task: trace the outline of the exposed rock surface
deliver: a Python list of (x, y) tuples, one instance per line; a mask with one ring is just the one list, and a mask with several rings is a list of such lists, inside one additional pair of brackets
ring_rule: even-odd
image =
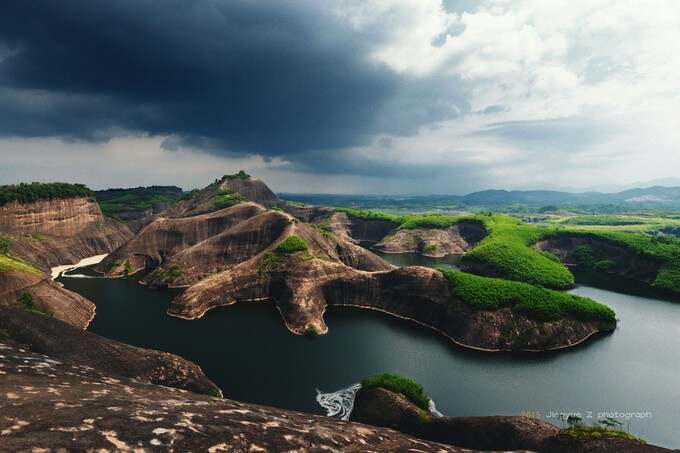
[(23, 235), (37, 232), (48, 235), (61, 236), (74, 236), (88, 229), (94, 224), (103, 220), (98, 206), (93, 198), (79, 197), (73, 198), (42, 200), (31, 203), (23, 203), (13, 202), (0, 206), (0, 231), (11, 234)]
[(365, 219), (349, 215), (342, 212), (336, 212), (330, 218), (330, 223), (331, 227), (336, 234), (341, 237), (347, 237), (356, 242), (378, 242), (393, 231), (398, 225), (392, 221), (383, 220)]
[(229, 192), (233, 192), (241, 194), (245, 199), (259, 204), (267, 208), (276, 207), (279, 203), (279, 199), (261, 180), (251, 177), (246, 179), (238, 178), (230, 178), (226, 176), (192, 195), (187, 198), (176, 203), (163, 213), (163, 217), (169, 217), (173, 218), (182, 217), (188, 217), (203, 214), (214, 211), (218, 209), (215, 205), (215, 199), (220, 193)]
[(54, 266), (69, 263), (75, 263), (84, 258), (91, 256), (109, 252), (132, 237), (132, 233), (124, 224), (103, 216), (94, 198), (79, 198), (45, 200), (25, 204), (11, 203), (0, 207), (0, 233), (9, 239), (11, 252), (45, 271)]
[(117, 375), (136, 379), (143, 382), (179, 388), (198, 393), (213, 395), (220, 395), (219, 389), (205, 377), (198, 366), (176, 355), (159, 351), (134, 347), (104, 338), (49, 317), (30, 313), (12, 308), (0, 307), (0, 331), (3, 335), (27, 346), (31, 351), (48, 355), (61, 361), (67, 361)]
[(9, 244), (9, 252), (34, 266), (44, 273), (14, 272), (0, 273), (0, 305), (18, 305), (17, 299), (25, 293), (30, 294), (38, 309), (51, 313), (56, 318), (84, 329), (94, 316), (95, 306), (91, 302), (51, 281), (48, 273), (51, 267), (63, 264), (74, 264), (84, 258), (109, 252), (133, 236), (132, 232), (122, 223), (104, 217), (94, 199), (83, 197), (63, 199), (44, 200), (33, 203), (10, 203), (0, 207), (0, 234)]
[(362, 388), (357, 393), (350, 420), (385, 427), (389, 427), (420, 438), (471, 449), (512, 450), (530, 450), (548, 453), (594, 452), (661, 453), (669, 450), (634, 441), (615, 438), (577, 440), (564, 435), (558, 427), (540, 420), (521, 416), (455, 417), (434, 417), (421, 410), (400, 394), (381, 388)]
[(58, 360), (28, 351), (12, 342), (0, 341), (0, 353), (3, 357), (0, 368), (0, 451), (57, 451), (62, 448), (71, 451), (118, 451), (161, 452), (165, 451), (252, 452), (280, 452), (287, 451), (310, 452), (462, 452), (467, 450), (410, 437), (390, 429), (372, 427), (325, 417), (299, 413), (194, 394), (173, 388), (147, 384), (75, 363)]
[(8, 273), (0, 273), (0, 311), (3, 306), (17, 306), (19, 298), (24, 294), (30, 294), (38, 310), (49, 313), (55, 318), (82, 329), (86, 328), (95, 314), (95, 305), (85, 298), (74, 292), (67, 290), (51, 280), (50, 276), (43, 274), (37, 274), (21, 272), (12, 272)]
[[(97, 266), (97, 270), (114, 276), (125, 272), (125, 263), (130, 263), (130, 272), (146, 268), (159, 268), (145, 278), (144, 282), (152, 285), (189, 286), (211, 275), (225, 270), (256, 257), (260, 260), (282, 240), (292, 234), (297, 234), (310, 244), (315, 253), (327, 259), (342, 262), (359, 269), (378, 270), (391, 269), (390, 265), (375, 255), (352, 243), (333, 237), (311, 226), (296, 223), (294, 218), (283, 212), (265, 209), (257, 203), (245, 202), (215, 212), (183, 218), (160, 218), (146, 227), (132, 240), (112, 253)], [(174, 268), (178, 273), (171, 278), (169, 273)]]
[(480, 222), (474, 222), (462, 221), (446, 229), (426, 229), (422, 228), (412, 229), (401, 229), (383, 238), (379, 243), (373, 247), (387, 253), (418, 253), (426, 256), (441, 257), (448, 255), (462, 255), (485, 237), (486, 231)]
[(100, 271), (112, 275), (121, 275), (124, 271), (124, 263), (129, 262), (134, 272), (147, 267), (152, 268), (160, 265), (167, 259), (174, 255), (211, 237), (219, 234), (255, 215), (263, 212), (265, 208), (253, 203), (241, 203), (232, 207), (209, 213), (185, 218), (168, 218), (162, 217), (157, 219), (145, 227), (132, 239), (114, 251), (95, 268)]
[[(130, 241), (109, 255), (96, 269), (111, 276), (134, 272), (145, 268), (154, 270), (141, 281), (152, 286), (188, 287), (185, 292), (176, 297), (168, 311), (172, 315), (188, 319), (200, 318), (207, 310), (241, 301), (271, 301), (276, 304), (289, 330), (298, 334), (309, 333), (322, 334), (328, 331), (323, 316), (327, 306), (354, 306), (378, 310), (415, 321), (439, 331), (460, 345), (489, 351), (510, 350), (547, 350), (573, 346), (600, 331), (598, 324), (569, 318), (550, 322), (537, 321), (515, 313), (509, 308), (490, 311), (478, 311), (451, 296), (448, 283), (439, 271), (418, 267), (396, 269), (378, 256), (355, 244), (357, 240), (381, 238), (396, 226), (392, 221), (366, 220), (328, 209), (283, 205), (287, 212), (267, 208), (255, 202), (242, 202), (230, 207), (202, 214), (198, 213), (212, 202), (212, 195), (222, 187), (253, 184), (257, 186), (256, 194), (267, 193), (256, 180), (225, 177), (168, 210), (173, 215), (184, 214), (188, 217), (160, 217), (144, 228)], [(433, 234), (444, 234), (447, 250), (464, 250), (483, 238), (486, 232), (479, 222), (464, 221), (447, 230), (433, 230)], [(305, 244), (306, 250), (289, 253), (278, 252), (278, 245), (290, 236), (296, 236)]]
[(490, 351), (505, 350), (541, 350), (556, 349), (574, 345), (601, 331), (597, 323), (579, 321), (569, 318), (557, 321), (541, 322), (514, 313), (509, 309), (490, 311), (479, 311), (452, 297), (449, 292), (448, 283), (440, 272), (425, 267), (410, 267), (378, 272), (361, 271), (339, 263), (300, 254), (282, 258), (275, 268), (266, 270), (266, 264), (261, 257), (256, 257), (227, 271), (213, 275), (190, 287), (176, 298), (168, 312), (173, 315), (191, 319), (200, 317), (209, 309), (242, 301), (272, 300), (278, 307), (288, 328), (298, 334), (309, 332), (326, 333), (328, 329), (323, 318), (327, 306), (353, 306), (377, 310), (418, 322), (434, 329), (461, 345)]

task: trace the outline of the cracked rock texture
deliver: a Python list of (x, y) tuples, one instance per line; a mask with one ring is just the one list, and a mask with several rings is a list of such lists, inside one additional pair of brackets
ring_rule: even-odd
[(48, 355), (61, 361), (69, 361), (117, 375), (136, 379), (143, 382), (179, 388), (210, 395), (220, 395), (220, 390), (206, 377), (197, 365), (174, 354), (154, 350), (135, 347), (99, 336), (46, 316), (29, 313), (24, 311), (0, 306), (0, 333), (29, 347), (32, 351)]
[(413, 438), (393, 430), (340, 421), (336, 419), (294, 412), (195, 394), (183, 390), (144, 383), (85, 366), (34, 353), (10, 341), (0, 341), (0, 451), (57, 451), (61, 448), (70, 451), (95, 451), (178, 452), (196, 451), (219, 452), (381, 452), (463, 452), (468, 450)]

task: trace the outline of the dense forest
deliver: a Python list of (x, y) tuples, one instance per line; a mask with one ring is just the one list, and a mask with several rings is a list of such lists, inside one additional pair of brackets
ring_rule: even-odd
[(12, 202), (28, 203), (40, 200), (57, 199), (80, 197), (88, 197), (93, 196), (93, 191), (83, 184), (55, 183), (45, 183), (33, 182), (31, 183), (22, 183), (15, 185), (6, 185), (0, 186), (0, 206)]

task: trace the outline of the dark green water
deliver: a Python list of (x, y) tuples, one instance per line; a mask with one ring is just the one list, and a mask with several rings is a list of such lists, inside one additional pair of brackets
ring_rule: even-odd
[(317, 413), (322, 413), (315, 400), (316, 390), (333, 391), (347, 386), (374, 372), (389, 371), (413, 377), (425, 386), (440, 411), (447, 415), (519, 414), (525, 411), (537, 411), (548, 419), (550, 411), (581, 412), (586, 420), (596, 420), (599, 412), (649, 413), (648, 418), (630, 420), (630, 430), (653, 443), (671, 447), (680, 447), (678, 412), (680, 404), (680, 305), (640, 295), (628, 295), (589, 286), (579, 286), (572, 292), (591, 297), (609, 305), (616, 311), (620, 322), (616, 332), (573, 350), (558, 353), (513, 355), (471, 352), (457, 347), (428, 329), (379, 313), (357, 309), (331, 308), (327, 314), (329, 335), (316, 338), (294, 336), (286, 330), (276, 309), (268, 303), (239, 304), (210, 311), (200, 320), (188, 321), (166, 316), (165, 311), (174, 292), (152, 290), (137, 284), (134, 276), (127, 279), (60, 278), (64, 286), (83, 295), (97, 304), (97, 315), (89, 330), (101, 335), (135, 345), (173, 352), (198, 363), (209, 377), (221, 387), (228, 398)]

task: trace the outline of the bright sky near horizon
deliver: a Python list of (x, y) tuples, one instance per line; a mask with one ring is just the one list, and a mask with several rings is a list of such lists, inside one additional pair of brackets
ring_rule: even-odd
[(265, 180), (276, 191), (340, 193), (464, 193), (487, 188), (552, 188), (616, 190), (626, 185), (680, 176), (680, 12), (680, 2), (673, 0), (449, 0), (317, 1), (127, 0), (94, 4), (86, 0), (47, 2), (27, 0), (4, 5), (0, 24), (0, 184), (29, 180), (82, 182), (97, 188), (173, 183), (188, 188), (202, 186), (225, 173), (243, 169)]

